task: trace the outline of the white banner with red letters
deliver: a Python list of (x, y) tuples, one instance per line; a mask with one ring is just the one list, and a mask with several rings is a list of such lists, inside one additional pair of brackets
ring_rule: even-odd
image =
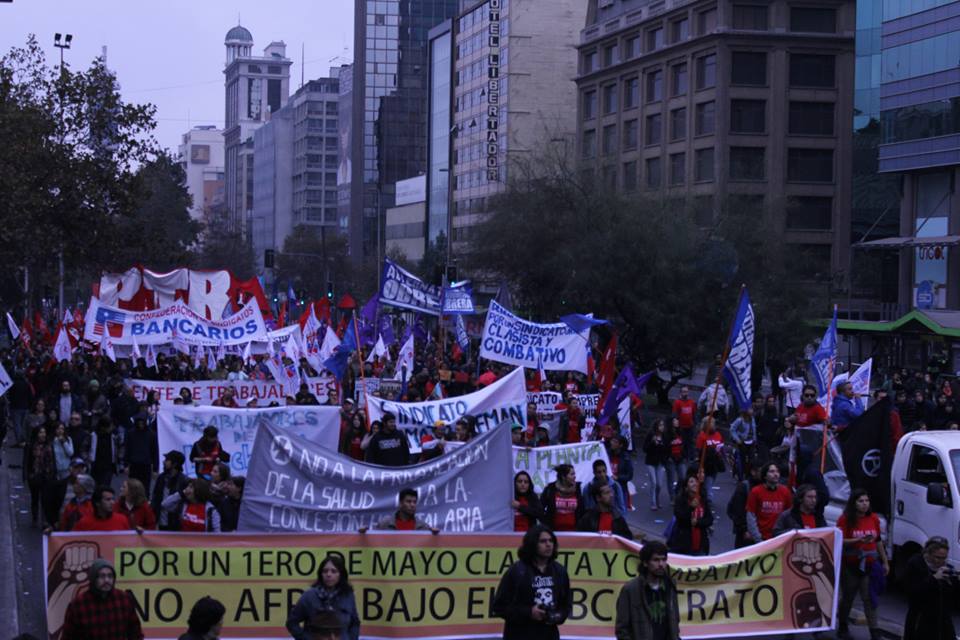
[[(195, 404), (202, 405), (210, 405), (222, 396), (228, 388), (234, 389), (236, 402), (244, 407), (252, 400), (256, 399), (259, 406), (266, 406), (275, 401), (285, 405), (285, 397), (282, 384), (274, 380), (265, 381), (257, 380), (237, 381), (215, 380), (185, 381), (159, 381), (135, 379), (130, 379), (125, 382), (132, 390), (138, 401), (146, 400), (148, 392), (154, 391), (161, 406), (173, 405), (175, 399), (180, 397), (181, 389), (188, 389)], [(321, 405), (325, 405), (332, 398), (335, 405), (338, 397), (336, 381), (330, 374), (325, 376), (302, 378), (308, 385), (310, 393), (314, 394)]]

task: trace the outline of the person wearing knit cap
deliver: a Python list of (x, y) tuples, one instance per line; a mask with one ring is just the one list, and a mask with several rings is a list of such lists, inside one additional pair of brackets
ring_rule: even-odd
[(144, 637), (132, 596), (128, 592), (115, 589), (116, 575), (114, 567), (109, 561), (101, 558), (94, 561), (89, 570), (89, 588), (74, 598), (67, 608), (60, 640), (142, 640)]

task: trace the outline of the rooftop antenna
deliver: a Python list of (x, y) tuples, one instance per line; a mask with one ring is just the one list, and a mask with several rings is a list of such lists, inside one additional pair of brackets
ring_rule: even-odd
[(305, 45), (302, 41), (301, 50), (301, 83), (300, 85), (301, 89), (304, 85), (305, 69)]

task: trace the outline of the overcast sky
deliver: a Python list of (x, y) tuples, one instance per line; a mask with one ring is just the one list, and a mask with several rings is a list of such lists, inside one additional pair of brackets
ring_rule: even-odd
[[(46, 53), (49, 64), (58, 64), (59, 52), (53, 45), (55, 32), (71, 33), (74, 37), (71, 49), (66, 52), (66, 60), (72, 68), (87, 68), (105, 45), (108, 49), (108, 65), (117, 75), (125, 102), (151, 102), (157, 106), (157, 140), (175, 153), (181, 137), (191, 126), (209, 124), (223, 127), (224, 109), (224, 34), (239, 22), (254, 35), (254, 55), (262, 55), (263, 48), (275, 39), (287, 43), (287, 56), (295, 61), (291, 69), (291, 94), (299, 86), (302, 67), (307, 79), (329, 75), (329, 67), (352, 61), (353, 0), (268, 0), (264, 1), (168, 0), (157, 2), (138, 0), (13, 0), (12, 4), (0, 3), (0, 52), (5, 54), (12, 46), (22, 46), (30, 33), (35, 34)], [(306, 65), (301, 64), (301, 44), (305, 47)]]

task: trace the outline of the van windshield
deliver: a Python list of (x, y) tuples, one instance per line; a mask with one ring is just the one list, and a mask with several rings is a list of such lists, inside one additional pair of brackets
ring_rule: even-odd
[(960, 489), (960, 450), (951, 450), (949, 454), (953, 474), (955, 482), (957, 483), (958, 489)]

